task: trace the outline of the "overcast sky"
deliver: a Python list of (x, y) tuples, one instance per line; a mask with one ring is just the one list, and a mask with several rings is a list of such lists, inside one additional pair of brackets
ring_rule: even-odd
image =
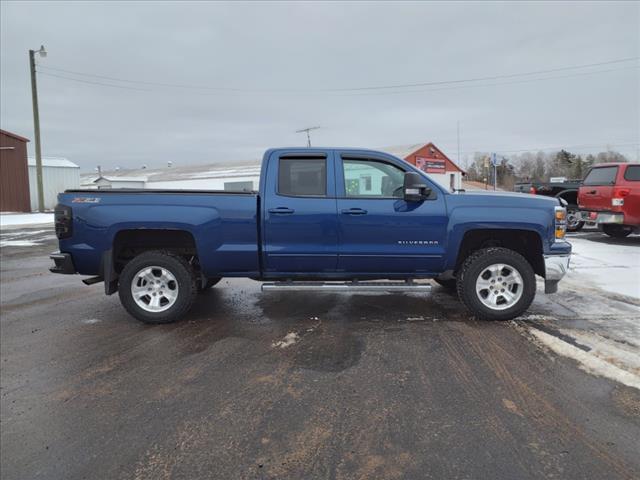
[[(640, 2), (438, 3), (279, 3), (65, 2), (1, 2), (1, 128), (33, 139), (33, 125), (27, 50), (44, 44), (49, 56), (39, 60), (38, 75), (43, 155), (67, 157), (84, 168), (158, 166), (172, 160), (177, 165), (217, 162), (232, 163), (259, 159), (263, 150), (272, 146), (305, 145), (306, 138), (294, 130), (311, 126), (323, 127), (311, 134), (314, 145), (375, 147), (433, 141), (455, 160), (457, 153), (456, 123), (460, 121), (462, 162), (475, 151), (511, 151), (564, 146), (579, 153), (604, 150), (609, 146), (637, 159), (640, 130)], [(453, 81), (561, 69), (542, 74), (404, 88), (361, 90), (342, 89)], [(573, 69), (569, 67), (633, 58), (637, 60)], [(138, 81), (124, 82), (100, 77)]]

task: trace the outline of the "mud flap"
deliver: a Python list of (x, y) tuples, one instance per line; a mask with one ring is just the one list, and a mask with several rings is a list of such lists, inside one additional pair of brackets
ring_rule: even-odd
[(545, 294), (550, 294), (557, 293), (559, 280), (545, 280)]
[(114, 269), (113, 265), (113, 261), (112, 250), (108, 250), (103, 253), (102, 262), (102, 266), (104, 282), (105, 294), (107, 295), (111, 295), (117, 292), (118, 288), (118, 273)]

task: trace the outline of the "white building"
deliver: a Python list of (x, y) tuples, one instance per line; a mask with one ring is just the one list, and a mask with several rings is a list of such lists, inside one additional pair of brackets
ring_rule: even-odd
[[(42, 160), (44, 204), (44, 208), (48, 210), (54, 209), (57, 202), (57, 194), (63, 192), (68, 189), (75, 189), (80, 187), (80, 167), (72, 162), (64, 158), (44, 157)], [(38, 210), (38, 197), (36, 163), (35, 158), (29, 157), (28, 162), (29, 183), (31, 210)]]
[(146, 187), (147, 177), (140, 177), (108, 176), (110, 177), (100, 176), (88, 185), (84, 184), (87, 188), (107, 189), (120, 188), (142, 189)]

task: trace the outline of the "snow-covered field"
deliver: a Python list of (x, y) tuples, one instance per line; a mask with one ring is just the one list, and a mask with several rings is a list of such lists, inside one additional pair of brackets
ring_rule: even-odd
[(0, 227), (4, 229), (8, 227), (20, 227), (30, 225), (37, 225), (48, 224), (53, 225), (54, 217), (53, 213), (2, 213), (0, 216)]
[(606, 235), (594, 231), (571, 235), (569, 240), (573, 247), (573, 252), (568, 277), (580, 281), (586, 281), (608, 292), (625, 295), (640, 299), (640, 236), (634, 235), (622, 240), (609, 239)]
[(569, 235), (568, 240), (574, 246), (569, 272), (560, 284), (558, 293), (553, 295), (538, 295), (524, 320), (529, 324), (532, 335), (542, 344), (559, 354), (576, 360), (582, 368), (594, 374), (613, 379), (621, 383), (640, 389), (640, 236), (635, 235), (622, 239), (612, 239), (595, 230), (586, 230), (580, 233)]

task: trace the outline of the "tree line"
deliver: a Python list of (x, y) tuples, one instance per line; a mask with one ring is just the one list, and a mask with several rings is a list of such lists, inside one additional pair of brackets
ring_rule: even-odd
[[(498, 155), (499, 163), (497, 167), (497, 185), (510, 190), (516, 182), (548, 182), (551, 177), (566, 177), (567, 179), (582, 180), (591, 166), (600, 163), (626, 162), (630, 160), (624, 155), (615, 151), (608, 151), (584, 156), (572, 153), (566, 150), (562, 150), (555, 152), (527, 152), (519, 154), (506, 156)], [(493, 168), (487, 165), (490, 154), (478, 152), (474, 156), (474, 160), (467, 170), (466, 179), (472, 181), (486, 182), (493, 185)]]

